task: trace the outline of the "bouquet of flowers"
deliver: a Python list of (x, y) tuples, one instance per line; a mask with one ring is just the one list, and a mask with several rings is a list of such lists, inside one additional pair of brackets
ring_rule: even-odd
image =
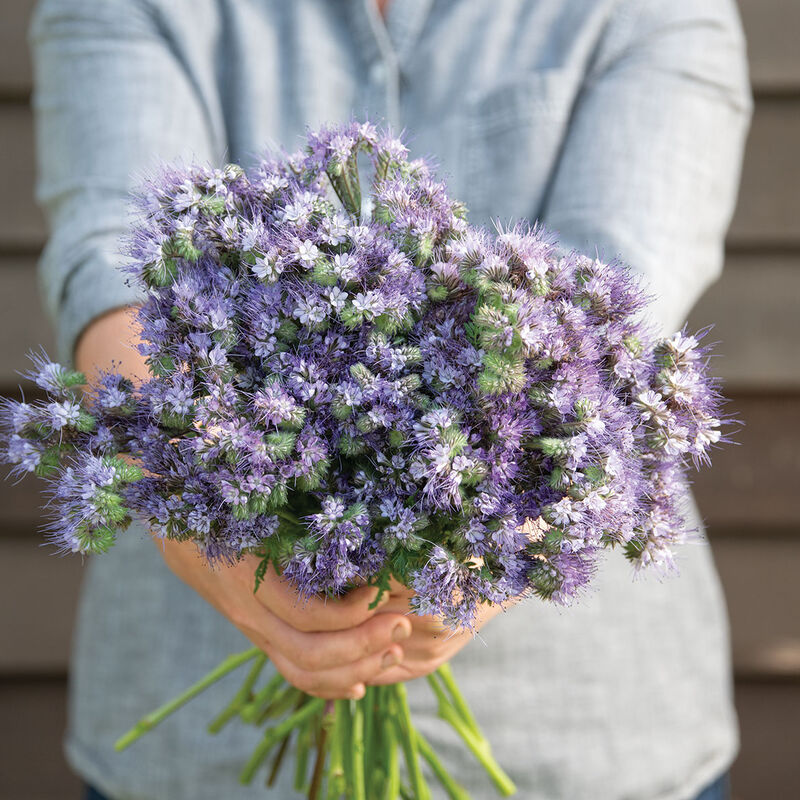
[[(624, 267), (564, 251), (541, 228), (517, 226), (491, 234), (468, 225), (464, 206), (452, 200), (425, 161), (410, 160), (402, 141), (365, 123), (311, 131), (303, 152), (264, 159), (247, 174), (240, 168), (167, 167), (137, 194), (138, 219), (127, 241), (129, 278), (147, 293), (138, 318), (151, 378), (138, 386), (113, 371), (83, 394), (84, 375), (38, 356), (31, 377), (49, 396), (34, 403), (7, 401), (3, 411), (5, 457), (17, 473), (33, 472), (51, 482), (52, 539), (62, 550), (102, 554), (135, 517), (160, 537), (194, 541), (211, 565), (257, 554), (256, 588), (271, 565), (303, 595), (337, 596), (365, 583), (386, 592), (392, 579), (413, 590), (412, 612), (436, 615), (452, 628), (469, 627), (481, 603), (504, 604), (529, 595), (566, 604), (591, 580), (601, 550), (616, 547), (637, 566), (673, 567), (672, 548), (688, 536), (682, 513), (687, 463), (707, 461), (709, 447), (720, 439), (719, 397), (698, 338), (682, 333), (656, 340), (641, 319), (648, 300)], [(363, 699), (329, 702), (301, 693), (278, 676), (260, 685), (266, 655), (255, 649), (232, 656), (180, 697), (147, 716), (117, 744), (124, 748), (209, 684), (247, 662), (252, 666), (231, 703), (210, 726), (214, 732), (233, 719), (267, 727), (241, 778), (248, 783), (273, 752), (273, 773), (292, 742), (296, 747), (296, 787), (312, 797), (428, 798), (424, 761), (452, 798), (468, 797), (410, 720), (403, 684), (368, 688)], [(502, 795), (513, 792), (446, 666), (428, 677), (442, 716), (487, 769)]]

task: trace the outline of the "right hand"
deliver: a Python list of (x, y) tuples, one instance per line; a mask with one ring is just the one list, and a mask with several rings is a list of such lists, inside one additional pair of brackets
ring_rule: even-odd
[(306, 693), (328, 699), (363, 697), (366, 683), (375, 682), (380, 674), (401, 663), (404, 654), (399, 642), (408, 638), (412, 628), (410, 620), (403, 613), (381, 613), (381, 607), (389, 601), (388, 592), (375, 610), (368, 609), (378, 590), (373, 587), (361, 587), (340, 598), (300, 598), (295, 589), (270, 566), (257, 592), (253, 592), (258, 557), (248, 555), (232, 566), (220, 564), (211, 569), (193, 543), (170, 540), (155, 540), (170, 570), (209, 602), (267, 655), (286, 680)]
[[(398, 643), (411, 634), (411, 622), (403, 613), (380, 613), (380, 609), (368, 609), (378, 590), (366, 587), (352, 591), (342, 599), (299, 598), (296, 591), (273, 570), (269, 570), (257, 594), (253, 590), (258, 559), (249, 555), (233, 566), (220, 565), (210, 569), (193, 543), (159, 540), (158, 545), (166, 562), (177, 576), (193, 588), (268, 655), (278, 670), (290, 683), (312, 695), (332, 699), (363, 696), (365, 684), (402, 661), (404, 654)], [(79, 339), (75, 354), (76, 366), (86, 373), (90, 384), (95, 382), (99, 370), (114, 368), (135, 381), (148, 379), (149, 373), (144, 358), (137, 350), (138, 333), (135, 308), (119, 308), (99, 317), (88, 326)], [(390, 601), (387, 593), (381, 605)]]

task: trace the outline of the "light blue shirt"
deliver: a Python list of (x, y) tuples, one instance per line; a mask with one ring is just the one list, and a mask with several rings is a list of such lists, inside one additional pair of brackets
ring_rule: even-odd
[[(724, 235), (732, 214), (751, 105), (742, 32), (733, 0), (393, 0), (385, 23), (367, 0), (42, 0), (32, 24), (40, 197), (52, 231), (40, 265), (45, 300), (57, 323), (62, 357), (70, 357), (79, 332), (100, 313), (138, 300), (116, 268), (129, 188), (161, 161), (179, 158), (248, 163), (269, 144), (294, 149), (306, 126), (364, 116), (407, 130), (412, 153), (436, 157), (453, 195), (466, 201), (473, 223), (541, 218), (568, 247), (626, 260), (651, 286), (657, 325), (674, 330), (721, 268)], [(454, 661), (455, 672), (502, 761), (529, 800), (684, 800), (729, 766), (737, 746), (725, 612), (708, 546), (699, 543), (682, 549), (680, 579), (633, 581), (623, 558), (612, 555), (587, 599), (567, 611), (529, 600), (493, 621)], [(238, 787), (235, 774), (259, 733), (233, 726), (214, 739), (203, 728), (238, 683), (235, 675), (120, 756), (112, 753), (111, 743), (128, 725), (245, 643), (241, 635), (169, 571), (142, 532), (133, 531), (89, 567), (75, 646), (67, 753), (77, 771), (116, 800), (207, 800), (295, 796), (286, 786), (266, 795), (262, 786)], [(414, 712), (427, 735), (478, 800), (493, 796), (491, 786), (434, 717), (435, 705), (422, 681), (410, 685)]]

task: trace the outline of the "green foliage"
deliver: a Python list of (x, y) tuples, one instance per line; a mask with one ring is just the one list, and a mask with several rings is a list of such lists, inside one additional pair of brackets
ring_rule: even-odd
[(636, 358), (640, 357), (643, 351), (643, 346), (641, 342), (637, 337), (631, 335), (623, 338), (623, 344), (633, 357)]
[(82, 552), (98, 555), (102, 554), (108, 551), (114, 543), (117, 531), (121, 529), (121, 525), (114, 528), (103, 526), (89, 530), (90, 529), (84, 529), (77, 534), (78, 543)]
[(177, 273), (177, 264), (173, 258), (166, 257), (162, 257), (143, 267), (142, 274), (142, 278), (148, 286), (153, 289), (168, 287), (173, 283)]
[(352, 303), (348, 301), (339, 313), (339, 317), (343, 325), (349, 329), (355, 329), (362, 325), (364, 320), (364, 316), (362, 312), (356, 309)]
[(212, 216), (218, 216), (224, 213), (226, 209), (226, 197), (216, 194), (206, 194), (201, 197), (198, 205), (201, 211)]
[(557, 573), (549, 564), (537, 560), (534, 565), (529, 574), (530, 585), (534, 595), (546, 600), (550, 600), (558, 589), (560, 585), (560, 579)]
[(298, 489), (305, 492), (315, 491), (321, 486), (324, 478), (327, 473), (329, 467), (329, 463), (328, 459), (321, 459), (314, 464), (313, 469), (309, 475), (303, 476), (299, 476), (295, 479), (295, 483)]
[(284, 507), (288, 502), (288, 488), (286, 483), (280, 482), (273, 487), (267, 499), (265, 512), (272, 512)]
[(46, 449), (40, 456), (39, 462), (35, 468), (34, 473), (41, 478), (49, 478), (54, 476), (59, 470), (60, 465), (61, 449), (57, 445)]
[(171, 430), (180, 431), (188, 430), (192, 425), (192, 415), (179, 414), (165, 409), (159, 413), (159, 420), (164, 427)]
[(569, 453), (570, 443), (570, 438), (563, 439), (555, 437), (532, 437), (529, 442), (529, 446), (539, 450), (545, 455), (554, 458), (559, 459), (564, 457)]
[(365, 388), (369, 386), (374, 382), (375, 378), (372, 372), (363, 363), (361, 363), (351, 365), (351, 366), (349, 371), (354, 380), (358, 383), (361, 388)]
[(269, 456), (275, 460), (281, 460), (287, 458), (292, 452), (295, 446), (297, 438), (296, 434), (290, 431), (277, 431), (265, 434), (264, 439), (265, 447)]
[(521, 354), (514, 354), (486, 352), (483, 358), (483, 369), (478, 378), (479, 387), (484, 394), (499, 394), (507, 392), (518, 392), (523, 390), (526, 382), (525, 359)]
[(195, 246), (192, 239), (193, 233), (191, 230), (181, 229), (175, 233), (171, 239), (164, 243), (162, 248), (165, 258), (181, 258), (192, 263), (196, 262), (202, 254), (201, 250)]
[(281, 319), (281, 321), (275, 333), (276, 337), (278, 340), (287, 344), (292, 344), (297, 340), (298, 328), (296, 324), (291, 320), (287, 318)]
[(331, 409), (334, 417), (342, 422), (353, 415), (354, 407), (347, 404), (342, 399), (337, 397), (334, 400), (331, 405)]
[(356, 419), (356, 428), (362, 433), (371, 433), (378, 429), (379, 425), (368, 413), (360, 413)]
[(385, 593), (390, 591), (390, 583), (392, 574), (390, 569), (384, 568), (369, 580), (368, 585), (378, 587), (378, 593), (373, 601), (368, 607), (369, 610), (373, 610), (378, 607)]
[(624, 544), (622, 549), (625, 558), (631, 561), (637, 561), (640, 557), (647, 543), (646, 538), (634, 538)]
[(255, 595), (263, 582), (271, 562), (271, 559), (267, 554), (260, 559), (255, 571), (254, 587), (253, 592)]
[(96, 418), (90, 414), (82, 408), (81, 408), (78, 414), (78, 418), (74, 425), (75, 429), (83, 433), (88, 433), (95, 429), (96, 425)]
[(423, 266), (431, 261), (434, 247), (434, 240), (431, 234), (426, 233), (416, 238), (416, 262), (417, 266)]
[(155, 377), (166, 377), (175, 372), (176, 366), (173, 358), (167, 355), (152, 356), (147, 359), (146, 363), (151, 374)]
[(449, 295), (449, 291), (447, 287), (441, 284), (430, 284), (427, 289), (428, 297), (434, 302), (440, 302), (446, 300)]
[(328, 287), (334, 286), (337, 282), (337, 275), (333, 268), (333, 263), (327, 258), (323, 256), (315, 261), (314, 265), (310, 273), (310, 279), (315, 283), (321, 286)]
[(366, 443), (359, 437), (353, 437), (348, 434), (342, 434), (339, 439), (338, 446), (343, 455), (350, 457), (356, 457), (366, 452)]

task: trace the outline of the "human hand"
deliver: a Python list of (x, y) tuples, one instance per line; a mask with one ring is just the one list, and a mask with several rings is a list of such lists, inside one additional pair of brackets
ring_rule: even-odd
[(503, 606), (484, 603), (479, 606), (472, 629), (461, 629), (454, 631), (444, 625), (440, 619), (434, 616), (419, 616), (412, 612), (409, 602), (415, 592), (392, 579), (387, 600), (382, 601), (380, 611), (391, 615), (406, 614), (411, 626), (411, 635), (403, 644), (404, 656), (402, 662), (378, 674), (374, 679), (367, 681), (370, 685), (383, 685), (406, 681), (427, 675), (449, 660), (474, 638), (476, 632), (503, 610)]
[(388, 609), (393, 597), (385, 594), (376, 610), (367, 608), (378, 593), (375, 587), (358, 588), (337, 599), (316, 598), (300, 599), (295, 589), (270, 566), (257, 592), (252, 592), (259, 558), (247, 555), (234, 565), (209, 567), (193, 543), (170, 540), (156, 540), (167, 564), (174, 573), (203, 597), (267, 655), (281, 674), (292, 684), (306, 693), (328, 699), (363, 697), (366, 683), (373, 683), (385, 672), (394, 670), (404, 657), (404, 648), (397, 644), (411, 635), (413, 617), (405, 616), (406, 608)]

